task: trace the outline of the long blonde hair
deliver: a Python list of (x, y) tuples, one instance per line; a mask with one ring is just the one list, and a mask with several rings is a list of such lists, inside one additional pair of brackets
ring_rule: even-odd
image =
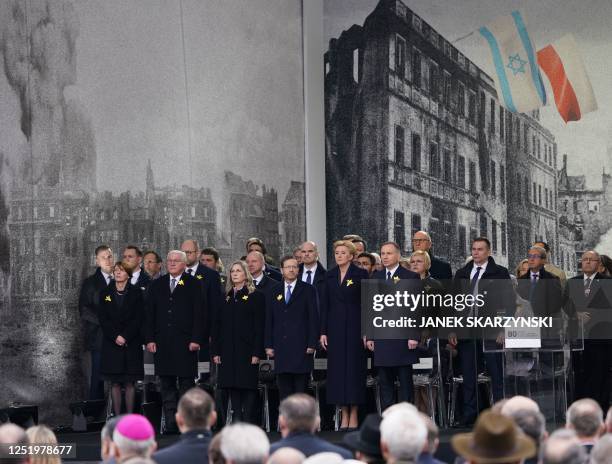
[[(49, 428), (43, 425), (30, 427), (26, 431), (26, 436), (27, 434), (29, 444), (34, 445), (53, 445), (58, 443), (54, 432)], [(30, 462), (34, 464), (61, 464), (61, 459), (59, 456), (49, 455), (42, 455), (38, 456), (32, 456)]]
[(231, 274), (232, 268), (236, 265), (240, 266), (244, 273), (246, 277), (246, 281), (245, 285), (247, 288), (249, 293), (253, 293), (256, 289), (255, 285), (254, 285), (252, 276), (249, 271), (245, 261), (239, 260), (235, 260), (228, 268), (228, 272), (226, 286), (226, 293), (233, 289), (233, 283), (231, 278)]

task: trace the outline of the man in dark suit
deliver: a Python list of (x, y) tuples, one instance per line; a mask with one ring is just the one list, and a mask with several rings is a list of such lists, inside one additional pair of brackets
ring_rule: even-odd
[(432, 278), (442, 282), (444, 286), (448, 286), (449, 282), (452, 278), (452, 272), (450, 264), (434, 256), (431, 250), (432, 246), (432, 240), (428, 233), (424, 231), (418, 231), (413, 235), (412, 242), (413, 251), (422, 250), (420, 251), (425, 251), (430, 255), (431, 265), (429, 272)]
[(84, 280), (81, 287), (79, 298), (79, 312), (82, 323), (83, 335), (85, 343), (85, 350), (90, 352), (91, 360), (91, 366), (89, 400), (104, 398), (104, 385), (100, 375), (101, 352), (103, 337), (101, 327), (98, 318), (98, 305), (100, 292), (105, 289), (112, 279), (113, 265), (113, 254), (111, 248), (106, 245), (100, 245), (95, 250), (96, 271)]
[(319, 261), (319, 254), (317, 245), (312, 241), (305, 241), (300, 246), (302, 259), (299, 271), (298, 279), (314, 286), (318, 294), (322, 291), (321, 289), (324, 284), (326, 269)]
[(265, 295), (268, 296), (272, 289), (279, 282), (264, 274), (265, 260), (263, 254), (258, 251), (253, 251), (248, 253), (245, 259), (249, 272), (253, 278), (253, 282), (257, 289)]
[[(483, 310), (491, 314), (478, 314), (479, 316), (513, 313), (515, 297), (512, 288), (509, 272), (505, 267), (498, 265), (490, 255), (491, 250), (489, 240), (483, 236), (473, 239), (471, 252), (472, 260), (455, 274), (454, 283), (454, 292), (466, 295), (485, 295)], [(494, 402), (503, 398), (503, 372), (501, 355), (497, 353), (483, 353), (482, 340), (472, 339), (465, 339), (458, 342), (454, 339), (451, 344), (456, 343), (463, 373), (463, 416), (462, 425), (467, 426), (472, 424), (475, 420), (480, 408), (477, 392), (477, 377), (479, 369), (479, 360), (483, 358), (491, 378)], [(503, 336), (498, 334), (496, 341), (497, 348), (503, 345)]]
[(288, 447), (296, 449), (301, 452), (307, 457), (322, 452), (332, 452), (340, 454), (345, 459), (352, 459), (352, 453), (343, 447), (337, 446), (323, 440), (315, 435), (320, 420), (314, 399), (309, 395), (301, 393), (292, 395), (286, 398), (280, 403), (279, 410), (279, 426), (282, 439), (272, 444), (269, 453), (270, 455), (280, 448)]
[(158, 253), (152, 250), (147, 250), (149, 251), (144, 252), (143, 259), (143, 266), (144, 270), (153, 281), (162, 275), (162, 260)]
[[(367, 348), (374, 352), (373, 361), (378, 370), (378, 381), (380, 388), (381, 406), (383, 410), (394, 403), (395, 379), (399, 379), (400, 386), (399, 391), (399, 401), (413, 401), (413, 376), (412, 365), (418, 363), (418, 356), (417, 349), (421, 335), (417, 329), (406, 329), (407, 338), (400, 340), (367, 340)], [(422, 290), (421, 281), (419, 275), (400, 266), (400, 246), (394, 242), (387, 242), (381, 246), (380, 253), (384, 270), (373, 273), (372, 278), (386, 281), (387, 285), (394, 285), (401, 280), (409, 279), (415, 282), (413, 292), (418, 293)]]
[(146, 306), (145, 339), (148, 351), (155, 354), (155, 372), (161, 381), (161, 393), (168, 434), (178, 431), (174, 419), (178, 398), (192, 386), (197, 373), (197, 353), (205, 343), (206, 324), (207, 318), (205, 306), (202, 300), (202, 287), (198, 280), (185, 272), (187, 258), (183, 251), (175, 250), (168, 253), (167, 262), (168, 274), (153, 281), (150, 286)]
[[(566, 284), (564, 297), (565, 305), (565, 310), (570, 319), (570, 327), (574, 327), (574, 337), (577, 323), (580, 319), (584, 325), (584, 351), (572, 351), (572, 361), (574, 368), (575, 390), (574, 394), (576, 399), (585, 398), (592, 398), (599, 403), (604, 411), (608, 409), (611, 389), (609, 371), (612, 361), (611, 324), (607, 321), (611, 318), (605, 314), (612, 311), (611, 303), (605, 295), (612, 284), (610, 277), (597, 272), (600, 258), (597, 252), (590, 250), (583, 253), (581, 260), (581, 265), (583, 273), (569, 279)], [(596, 322), (591, 320), (596, 312), (605, 317), (603, 321)]]
[(253, 251), (257, 251), (261, 253), (264, 257), (265, 263), (263, 269), (264, 274), (279, 282), (283, 279), (282, 278), (279, 268), (275, 267), (273, 260), (267, 253), (266, 248), (262, 240), (256, 237), (253, 237), (247, 240), (246, 248), (247, 254)]
[(175, 417), (181, 436), (179, 441), (155, 453), (152, 457), (157, 464), (172, 464), (176, 463), (191, 464), (208, 463), (208, 448), (212, 437), (211, 428), (215, 424), (217, 417), (214, 407), (214, 401), (210, 395), (203, 390), (197, 387), (189, 390), (181, 397)]
[(207, 267), (215, 271), (219, 272), (220, 281), (221, 285), (221, 293), (225, 295), (226, 289), (226, 276), (222, 274), (222, 267), (220, 264), (220, 256), (218, 251), (213, 247), (206, 247), (201, 250), (199, 260), (202, 265)]
[(147, 288), (152, 279), (142, 268), (143, 254), (139, 247), (133, 245), (127, 245), (123, 251), (123, 261), (127, 263), (132, 269), (132, 275), (130, 279), (130, 284), (141, 289), (142, 291), (146, 291)]
[(530, 302), (535, 316), (560, 316), (559, 312), (562, 304), (562, 292), (559, 278), (545, 270), (544, 266), (546, 262), (546, 250), (538, 246), (532, 246), (528, 252), (528, 258), (529, 272), (519, 277), (518, 284), (518, 293), (524, 299)]
[(309, 375), (313, 368), (313, 356), (319, 337), (320, 327), (315, 288), (297, 279), (299, 269), (297, 260), (291, 256), (286, 256), (281, 261), (281, 269), (284, 282), (275, 284), (266, 299), (266, 313), (265, 342), (266, 354), (275, 359), (275, 370), (279, 394), (281, 400), (294, 393), (302, 393), (306, 391)]

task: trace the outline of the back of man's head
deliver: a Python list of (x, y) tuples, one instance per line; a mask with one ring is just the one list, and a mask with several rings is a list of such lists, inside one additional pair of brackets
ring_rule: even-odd
[(210, 395), (201, 388), (195, 387), (184, 393), (179, 402), (176, 415), (177, 423), (182, 433), (196, 429), (203, 429), (208, 430), (214, 423), (216, 419), (216, 413), (214, 409), (214, 401)]
[(437, 426), (433, 420), (427, 415), (423, 413), (420, 413), (421, 418), (426, 427), (427, 431), (427, 438), (423, 451), (434, 455), (438, 447), (439, 441), (439, 430)]
[(603, 411), (597, 402), (591, 399), (580, 399), (571, 404), (567, 412), (566, 425), (568, 427), (574, 429), (579, 439), (591, 438), (595, 438), (603, 431)]
[(601, 437), (592, 449), (590, 454), (591, 464), (612, 464), (612, 435), (607, 434)]
[(306, 458), (303, 453), (296, 449), (287, 447), (283, 447), (275, 451), (269, 458), (266, 464), (302, 464)]
[(569, 429), (561, 429), (554, 432), (541, 446), (540, 459), (540, 464), (584, 464), (587, 459), (587, 454), (574, 431)]
[(309, 395), (301, 393), (291, 395), (283, 400), (280, 404), (279, 409), (279, 418), (281, 429), (281, 433), (285, 436), (290, 433), (304, 432), (309, 433), (313, 433), (317, 427), (319, 418), (314, 399)]
[(381, 449), (383, 456), (387, 462), (400, 460), (403, 461), (415, 462), (418, 456), (421, 452), (427, 440), (427, 429), (419, 413), (408, 408), (399, 408), (384, 415), (380, 426), (381, 440)]
[[(8, 423), (0, 426), (0, 445), (6, 445), (10, 444), (15, 445), (28, 445), (28, 439), (24, 429), (12, 423)], [(24, 456), (22, 460), (10, 458), (5, 458), (0, 456), (0, 464), (17, 464), (29, 462), (27, 456)]]
[(612, 408), (611, 406), (608, 410), (605, 421), (606, 429), (606, 433), (612, 433)]
[(121, 415), (110, 418), (107, 422), (106, 422), (101, 431), (101, 459), (105, 462), (113, 457), (112, 452), (113, 434), (117, 424), (123, 416)]
[(503, 414), (514, 420), (516, 424), (522, 431), (526, 435), (533, 439), (537, 446), (541, 446), (540, 445), (546, 436), (546, 429), (545, 427), (546, 423), (545, 418), (541, 412), (531, 409), (515, 409), (511, 414)]
[(225, 427), (222, 431), (221, 444), (221, 451), (225, 459), (228, 464), (263, 464), (266, 460), (268, 456), (270, 444), (266, 434), (259, 428), (251, 424), (237, 423)]
[(146, 417), (138, 414), (129, 414), (122, 417), (117, 424), (113, 433), (113, 439), (115, 452), (115, 456), (118, 462), (123, 462), (128, 459), (136, 457), (150, 457), (157, 447), (154, 429)]

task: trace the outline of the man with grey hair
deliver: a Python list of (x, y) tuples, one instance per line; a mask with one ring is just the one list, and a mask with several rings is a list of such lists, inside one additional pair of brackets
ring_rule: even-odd
[(575, 431), (578, 439), (587, 452), (589, 453), (605, 429), (603, 418), (603, 411), (597, 402), (591, 399), (581, 399), (574, 402), (568, 409), (566, 419), (566, 427)]
[(225, 459), (227, 464), (264, 464), (269, 454), (270, 444), (266, 435), (260, 428), (250, 424), (240, 423), (225, 426), (221, 433), (221, 452)]
[(285, 447), (277, 450), (271, 454), (266, 464), (302, 464), (306, 458), (304, 454), (293, 448)]
[(593, 448), (590, 454), (590, 460), (591, 464), (612, 464), (612, 435), (604, 435), (598, 441)]
[(309, 395), (302, 393), (298, 393), (289, 396), (280, 403), (279, 410), (279, 428), (281, 433), (282, 439), (272, 444), (270, 451), (274, 452), (279, 449), (284, 447), (288, 447), (296, 449), (303, 453), (306, 457), (322, 452), (331, 452), (338, 453), (346, 459), (352, 458), (352, 453), (348, 450), (339, 446), (334, 445), (314, 435), (319, 425), (320, 420), (314, 399)]
[[(523, 432), (526, 435), (534, 440), (538, 450), (547, 436), (546, 425), (545, 419), (536, 402), (529, 398), (524, 396), (517, 395), (505, 401), (501, 409), (501, 414), (514, 420), (516, 424)], [(538, 457), (537, 453), (535, 456), (526, 460), (525, 464), (536, 464)]]
[(544, 464), (585, 464), (588, 460), (588, 455), (578, 439), (574, 431), (567, 429), (561, 429), (552, 433), (546, 442), (542, 444), (539, 463)]
[(187, 260), (185, 252), (178, 250), (168, 252), (167, 263), (168, 274), (157, 279), (150, 284), (146, 307), (145, 339), (147, 350), (155, 355), (155, 372), (161, 382), (161, 393), (166, 427), (163, 433), (178, 433), (175, 417), (179, 397), (194, 385), (194, 380), (197, 375), (198, 351), (205, 342), (205, 326), (207, 319), (202, 299), (203, 295), (199, 281), (185, 272)]
[(113, 434), (117, 424), (123, 416), (121, 415), (110, 418), (105, 424), (101, 430), (101, 456), (103, 463), (114, 464), (115, 462), (113, 455)]
[(546, 250), (538, 246), (532, 246), (528, 251), (527, 255), (528, 259), (529, 271), (518, 278), (518, 286), (517, 291), (522, 298), (530, 302), (535, 316), (551, 316), (558, 315), (562, 304), (562, 292), (559, 278), (544, 269), (544, 265), (546, 261)]
[[(12, 423), (7, 423), (0, 426), (0, 445), (28, 445), (28, 439), (24, 430), (20, 427)], [(15, 464), (30, 463), (31, 461), (28, 455), (26, 454), (19, 459), (19, 457), (6, 457), (0, 456), (0, 464)]]
[(423, 421), (418, 412), (405, 408), (399, 408), (384, 415), (380, 426), (381, 442), (381, 451), (385, 460), (388, 464), (403, 463), (416, 463), (419, 455), (424, 447), (427, 440), (427, 429)]
[(415, 251), (419, 250), (427, 252), (430, 257), (431, 265), (429, 271), (430, 275), (435, 279), (442, 281), (443, 285), (447, 285), (452, 278), (452, 270), (449, 263), (434, 256), (432, 252), (432, 240), (430, 236), (427, 232), (420, 230), (415, 233), (412, 238), (412, 250)]

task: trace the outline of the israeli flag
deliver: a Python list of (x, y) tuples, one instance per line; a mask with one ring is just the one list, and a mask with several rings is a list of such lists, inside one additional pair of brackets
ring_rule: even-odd
[(510, 15), (498, 17), (490, 24), (479, 29), (480, 33), (490, 48), (496, 86), (500, 103), (511, 112), (522, 113), (534, 110), (546, 104), (546, 93), (540, 73), (535, 50), (522, 17), (519, 11), (513, 11)]

